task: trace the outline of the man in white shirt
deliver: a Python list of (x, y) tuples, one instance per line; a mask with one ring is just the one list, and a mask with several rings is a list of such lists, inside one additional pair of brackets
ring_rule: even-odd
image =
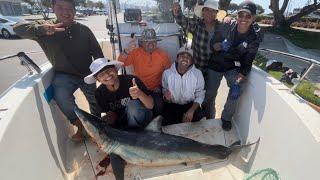
[(193, 51), (187, 47), (183, 47), (178, 50), (177, 57), (176, 63), (175, 61), (170, 68), (164, 71), (162, 78), (162, 83), (164, 99), (165, 103), (163, 116), (164, 116), (163, 126), (164, 125), (174, 124), (184, 122), (190, 122), (199, 121), (203, 116), (201, 105), (204, 99), (205, 94), (204, 85), (204, 78), (201, 71), (195, 67), (193, 59)]

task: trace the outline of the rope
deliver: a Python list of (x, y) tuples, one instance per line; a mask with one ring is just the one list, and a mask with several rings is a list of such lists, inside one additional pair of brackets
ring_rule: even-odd
[(91, 167), (95, 176), (95, 180), (97, 180), (97, 175), (96, 175), (94, 167), (93, 162), (90, 155), (87, 145), (85, 140), (84, 139), (84, 144), (87, 152), (88, 154), (89, 159)]
[(267, 169), (263, 169), (257, 170), (255, 171), (250, 174), (246, 175), (247, 176), (243, 179), (246, 180), (280, 180), (280, 177), (279, 177), (277, 172), (274, 170), (270, 168), (265, 168)]

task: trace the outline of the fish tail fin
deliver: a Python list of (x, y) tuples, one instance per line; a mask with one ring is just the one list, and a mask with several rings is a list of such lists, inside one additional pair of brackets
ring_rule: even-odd
[(256, 141), (255, 142), (242, 145), (240, 143), (242, 142), (238, 141), (237, 141), (234, 143), (229, 147), (231, 151), (232, 152), (243, 148), (251, 146), (259, 142), (260, 140), (260, 136), (259, 139)]

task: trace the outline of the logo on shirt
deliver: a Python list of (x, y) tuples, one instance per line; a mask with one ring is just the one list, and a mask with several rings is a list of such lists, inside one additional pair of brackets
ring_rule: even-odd
[(130, 101), (130, 97), (126, 97), (126, 98), (121, 99), (117, 101), (111, 102), (109, 103), (109, 107), (111, 111), (115, 111), (125, 108), (129, 101)]
[(244, 48), (247, 48), (248, 44), (248, 43), (244, 41), (242, 44)]

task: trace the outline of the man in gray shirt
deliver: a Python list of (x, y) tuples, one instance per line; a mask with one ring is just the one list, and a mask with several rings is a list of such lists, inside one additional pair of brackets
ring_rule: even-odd
[(92, 58), (102, 58), (103, 54), (98, 42), (89, 28), (79, 23), (74, 21), (75, 11), (75, 5), (73, 0), (53, 0), (52, 3), (53, 9), (57, 19), (45, 21), (37, 21), (26, 24), (17, 24), (14, 28), (14, 30), (19, 36), (37, 41), (42, 48), (52, 65), (55, 72), (52, 84), (54, 88), (54, 98), (61, 110), (73, 125), (77, 126), (78, 130), (72, 137), (73, 140), (79, 140), (83, 139), (83, 134), (84, 130), (80, 121), (73, 110), (76, 105), (73, 94), (79, 87), (86, 97), (89, 103), (91, 113), (100, 116), (100, 110), (99, 110), (95, 99), (94, 94), (96, 88), (95, 84), (89, 85), (83, 82), (83, 78), (90, 73), (89, 67), (92, 61)]

